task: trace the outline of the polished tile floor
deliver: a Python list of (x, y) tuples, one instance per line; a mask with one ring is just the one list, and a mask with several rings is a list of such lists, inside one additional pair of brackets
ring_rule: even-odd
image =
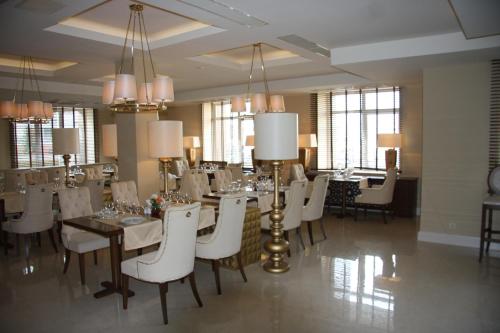
[[(157, 286), (131, 280), (131, 287), (137, 295), (129, 300), (129, 310), (122, 310), (121, 297), (116, 295), (97, 300), (91, 295), (100, 288), (98, 282), (109, 279), (108, 252), (99, 253), (99, 266), (94, 266), (90, 255), (87, 264), (87, 286), (80, 285), (77, 260), (72, 261), (67, 275), (62, 275), (63, 255), (54, 253), (47, 239), (43, 237), (42, 248), (34, 247), (29, 262), (12, 251), (8, 258), (0, 254), (0, 332), (239, 332), (494, 332), (500, 332), (500, 259), (490, 258), (478, 265), (477, 250), (417, 242), (418, 221), (407, 219), (396, 219), (384, 226), (379, 216), (374, 215), (355, 223), (350, 217), (342, 220), (330, 216), (327, 222), (328, 239), (304, 250), (298, 247), (297, 239), (292, 238), (291, 271), (282, 275), (271, 275), (264, 272), (258, 263), (247, 267), (248, 284), (243, 282), (239, 273), (227, 270), (221, 272), (223, 294), (217, 297), (213, 276), (209, 265), (197, 262), (195, 266), (199, 291), (204, 304), (203, 308), (197, 307), (188, 284), (175, 283), (169, 286), (168, 303), (170, 324), (163, 326)], [(319, 232), (314, 237), (321, 239)]]

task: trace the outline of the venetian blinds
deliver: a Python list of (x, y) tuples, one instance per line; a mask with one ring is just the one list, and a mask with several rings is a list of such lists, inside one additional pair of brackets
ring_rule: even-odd
[(490, 97), (490, 122), (489, 145), (489, 169), (491, 170), (500, 164), (500, 59), (496, 59), (491, 61), (491, 74)]
[[(400, 92), (399, 87), (390, 87), (388, 88), (353, 89), (342, 89), (314, 94), (311, 103), (311, 109), (316, 109), (317, 115), (317, 134), (318, 139), (317, 160), (319, 169), (339, 169), (349, 167), (362, 169), (385, 170), (385, 149), (377, 147), (377, 135), (384, 133), (400, 133)], [(396, 164), (399, 168), (399, 159)]]
[(52, 128), (80, 128), (80, 153), (72, 156), (71, 161), (72, 164), (84, 164), (97, 162), (98, 150), (98, 139), (96, 134), (97, 122), (95, 115), (94, 109), (90, 108), (64, 107), (54, 107), (54, 116), (49, 122), (42, 124), (12, 122), (10, 128), (11, 164), (13, 168), (28, 168), (63, 165), (63, 161), (62, 156), (57, 155), (53, 155), (52, 144)]

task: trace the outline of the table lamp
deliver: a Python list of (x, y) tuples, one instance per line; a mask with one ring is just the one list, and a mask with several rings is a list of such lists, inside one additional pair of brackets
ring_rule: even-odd
[(168, 193), (168, 165), (171, 158), (183, 157), (183, 136), (182, 121), (170, 121), (164, 120), (162, 121), (159, 120), (155, 121), (148, 122), (149, 153), (150, 156), (154, 158), (158, 158), (162, 161), (164, 168), (164, 183), (165, 193)]
[(65, 185), (68, 186), (69, 184), (69, 168), (70, 154), (78, 154), (80, 150), (79, 139), (79, 128), (53, 128), (52, 131), (53, 153), (55, 155), (63, 155), (64, 162), (66, 175), (65, 178)]
[(192, 166), (194, 165), (197, 157), (197, 148), (201, 148), (200, 138), (197, 136), (187, 136), (183, 138), (184, 149), (185, 147), (186, 151), (186, 155), (188, 159), (189, 165)]
[(377, 139), (377, 147), (382, 148), (390, 148), (385, 151), (386, 170), (391, 169), (395, 169), (396, 167), (397, 155), (397, 151), (394, 149), (401, 147), (402, 142), (402, 138), (401, 134), (395, 133), (391, 133), (389, 134), (378, 134)]
[(254, 139), (255, 145), (255, 158), (258, 160), (266, 160), (270, 161), (273, 168), (274, 188), (273, 209), (270, 214), (271, 226), (270, 232), (272, 239), (267, 241), (264, 246), (266, 251), (270, 253), (268, 260), (263, 266), (265, 271), (272, 273), (283, 273), (289, 270), (289, 265), (284, 259), (284, 255), (290, 246), (283, 236), (283, 214), (279, 202), (280, 170), (283, 164), (283, 160), (292, 160), (298, 158), (298, 113), (262, 113), (255, 115), (255, 121), (254, 125), (255, 133)]
[(252, 167), (255, 172), (256, 170), (256, 166), (254, 154), (254, 135), (250, 135), (245, 137), (245, 146), (247, 147), (251, 147), (251, 153)]
[(117, 129), (116, 124), (108, 124), (102, 126), (102, 146), (103, 156), (110, 157), (116, 160), (118, 155), (117, 148)]
[(317, 146), (317, 141), (316, 134), (300, 134), (299, 137), (299, 162), (303, 164), (305, 172), (306, 171), (308, 171), (310, 167), (311, 155), (311, 148), (316, 148)]

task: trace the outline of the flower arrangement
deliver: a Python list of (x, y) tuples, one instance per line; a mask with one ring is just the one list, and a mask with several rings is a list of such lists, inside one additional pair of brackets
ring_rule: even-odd
[(165, 204), (166, 203), (164, 198), (156, 194), (153, 194), (148, 200), (148, 204), (150, 205), (152, 209), (161, 209)]

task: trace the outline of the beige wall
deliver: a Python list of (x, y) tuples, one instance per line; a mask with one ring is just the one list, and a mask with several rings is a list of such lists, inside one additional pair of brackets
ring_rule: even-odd
[[(488, 169), (488, 134), (489, 112), (489, 63), (478, 63), (474, 64), (458, 65), (427, 69), (423, 73), (423, 140), (421, 232), (469, 236), (478, 236), (482, 199), (487, 190), (486, 180)], [(423, 239), (421, 233), (418, 238)]]
[(165, 112), (160, 112), (159, 115), (160, 120), (178, 120), (183, 122), (183, 136), (198, 136), (202, 139), (202, 108), (201, 103), (198, 104), (192, 104), (184, 106), (173, 107), (169, 107)]

